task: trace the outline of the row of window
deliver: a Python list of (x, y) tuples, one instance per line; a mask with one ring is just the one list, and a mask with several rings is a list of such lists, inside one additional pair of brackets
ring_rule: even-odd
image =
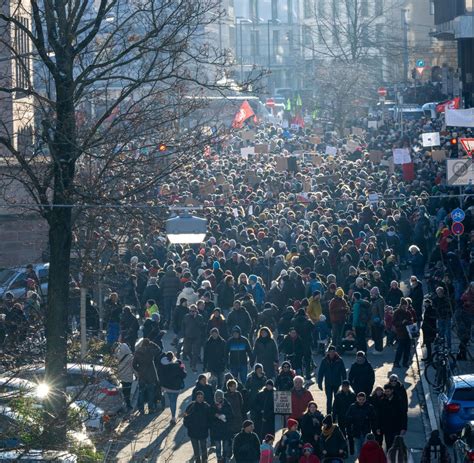
[[(17, 54), (15, 61), (15, 86), (21, 88), (28, 88), (30, 72), (30, 44), (27, 35), (24, 30), (16, 26), (14, 30), (13, 43), (14, 49)], [(19, 16), (15, 16), (15, 19), (20, 23), (29, 31), (30, 26), (28, 17)]]

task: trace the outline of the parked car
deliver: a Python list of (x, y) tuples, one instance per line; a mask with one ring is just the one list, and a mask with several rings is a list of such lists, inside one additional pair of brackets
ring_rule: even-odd
[[(4, 376), (0, 378), (0, 405), (6, 405), (11, 401), (21, 396), (33, 399), (38, 406), (42, 406), (42, 401), (47, 398), (47, 391), (42, 387), (38, 387), (37, 383), (21, 378)], [(76, 400), (69, 406), (74, 410), (81, 415), (83, 423), (88, 430), (95, 431), (102, 431), (104, 428), (104, 410), (92, 403), (86, 400)]]
[[(25, 267), (7, 268), (0, 269), (0, 300), (3, 299), (6, 292), (10, 292), (14, 294), (15, 299), (21, 299), (26, 297), (26, 265)], [(32, 264), (39, 280), (41, 289), (40, 293), (43, 303), (45, 300), (47, 295), (48, 287), (49, 263)]]
[[(66, 392), (74, 401), (87, 401), (103, 411), (105, 419), (113, 417), (126, 407), (121, 390), (119, 386), (119, 382), (115, 376), (112, 369), (101, 365), (79, 364), (67, 364), (67, 377)], [(34, 368), (20, 371), (19, 376), (39, 384), (45, 382), (45, 367), (42, 366)]]
[(0, 452), (0, 461), (9, 462), (39, 463), (44, 462), (69, 463), (78, 463), (78, 459), (77, 456), (64, 451), (32, 450), (28, 451), (20, 450), (12, 450), (10, 451)]
[(448, 384), (444, 393), (439, 394), (438, 398), (440, 413), (440, 423), (446, 443), (451, 442), (462, 430), (464, 426), (474, 420), (474, 374), (461, 375), (454, 376), (449, 379)]

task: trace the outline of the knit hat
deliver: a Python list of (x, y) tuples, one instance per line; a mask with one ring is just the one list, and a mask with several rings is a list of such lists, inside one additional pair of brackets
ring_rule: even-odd
[(242, 428), (244, 429), (248, 427), (253, 425), (254, 424), (252, 420), (245, 420), (243, 423)]
[(222, 390), (218, 389), (217, 389), (214, 394), (214, 399), (217, 403), (220, 400), (224, 399), (224, 392)]
[(275, 439), (273, 435), (271, 434), (266, 434), (264, 438), (264, 441), (268, 443), (269, 442), (274, 440)]
[(337, 288), (335, 294), (336, 296), (341, 298), (344, 297), (344, 291), (341, 287)]
[(307, 450), (311, 451), (312, 453), (313, 451), (313, 446), (309, 443), (305, 443), (307, 444), (304, 444), (303, 448), (303, 452)]
[(236, 332), (240, 334), (241, 334), (241, 328), (237, 325), (232, 328), (232, 333)]
[(364, 357), (365, 359), (366, 355), (363, 351), (358, 351), (356, 354), (357, 357)]
[(298, 425), (298, 421), (294, 419), (290, 418), (289, 418), (287, 422), (287, 425), (288, 429), (289, 429), (294, 426), (296, 425), (296, 426)]
[(265, 384), (265, 385), (269, 385), (274, 386), (274, 383), (272, 379), (268, 379)]

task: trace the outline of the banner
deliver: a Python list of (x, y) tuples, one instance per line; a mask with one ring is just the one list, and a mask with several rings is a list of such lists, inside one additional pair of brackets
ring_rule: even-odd
[(236, 114), (233, 121), (232, 126), (234, 128), (241, 128), (243, 127), (243, 123), (249, 118), (253, 116), (255, 116), (254, 112), (247, 100), (242, 103), (242, 104), (239, 110)]
[(436, 112), (438, 113), (442, 113), (446, 111), (448, 109), (458, 109), (460, 108), (461, 98), (459, 97), (455, 97), (457, 98), (440, 103), (436, 106)]
[(445, 116), (446, 122), (446, 126), (463, 127), (469, 127), (474, 128), (474, 108), (466, 109), (462, 110), (458, 109), (450, 109), (446, 110)]

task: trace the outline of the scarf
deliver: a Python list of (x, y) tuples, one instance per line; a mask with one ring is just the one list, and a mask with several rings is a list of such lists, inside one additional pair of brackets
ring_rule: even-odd
[(335, 425), (334, 424), (329, 428), (323, 427), (322, 432), (323, 437), (324, 435), (325, 440), (327, 440), (332, 437), (332, 435), (335, 429)]

